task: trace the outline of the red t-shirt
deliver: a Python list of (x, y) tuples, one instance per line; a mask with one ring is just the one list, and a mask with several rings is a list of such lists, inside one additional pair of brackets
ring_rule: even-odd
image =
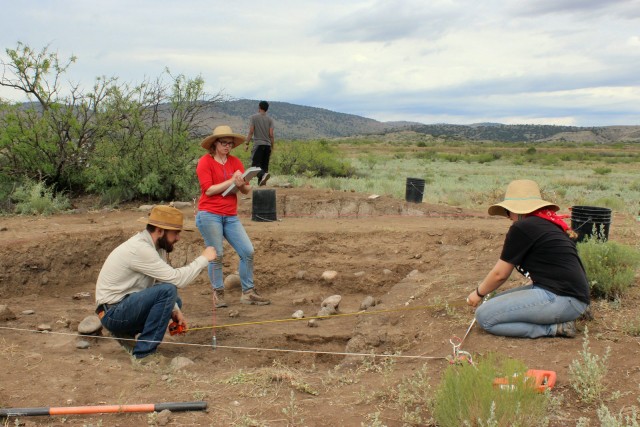
[(198, 210), (224, 216), (233, 216), (237, 215), (237, 194), (230, 194), (224, 197), (219, 193), (212, 196), (206, 196), (205, 191), (212, 185), (219, 184), (230, 179), (235, 171), (239, 171), (244, 173), (244, 167), (241, 161), (236, 157), (228, 155), (226, 163), (223, 165), (218, 162), (209, 154), (205, 154), (199, 160), (196, 170), (201, 190), (201, 195), (198, 204)]

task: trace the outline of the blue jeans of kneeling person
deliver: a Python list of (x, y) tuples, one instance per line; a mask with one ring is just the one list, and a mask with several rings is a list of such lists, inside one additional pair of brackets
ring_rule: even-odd
[(155, 352), (158, 346), (162, 341), (171, 318), (171, 314), (176, 304), (181, 308), (182, 302), (178, 295), (176, 286), (168, 283), (158, 283), (152, 287), (130, 294), (118, 304), (107, 311), (101, 321), (104, 327), (117, 336), (127, 335), (134, 336), (139, 333), (132, 355), (137, 358), (143, 358)]
[(587, 309), (587, 304), (573, 297), (560, 296), (534, 285), (528, 285), (503, 292), (485, 302), (476, 309), (476, 318), (480, 326), (489, 333), (502, 336), (534, 338), (556, 336), (557, 324), (571, 321), (576, 319)]
[(211, 213), (204, 211), (199, 211), (196, 216), (196, 225), (203, 237), (206, 246), (214, 246), (218, 257), (208, 265), (208, 274), (213, 288), (219, 290), (223, 289), (223, 273), (222, 269), (223, 247), (223, 239), (227, 240), (237, 253), (240, 259), (238, 270), (243, 293), (255, 287), (253, 274), (254, 268), (254, 248), (242, 224), (237, 216), (224, 216)]

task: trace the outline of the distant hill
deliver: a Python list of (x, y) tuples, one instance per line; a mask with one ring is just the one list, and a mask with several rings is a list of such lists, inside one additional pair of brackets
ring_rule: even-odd
[[(391, 122), (385, 123), (355, 115), (335, 112), (325, 109), (292, 104), (283, 102), (269, 101), (270, 107), (268, 113), (274, 120), (277, 138), (290, 140), (295, 139), (314, 139), (346, 137), (357, 135), (379, 134), (409, 127), (419, 123), (401, 122)], [(257, 113), (259, 101), (242, 99), (217, 103), (213, 111), (213, 126), (221, 124), (228, 124), (237, 132), (245, 135), (248, 131), (248, 120), (251, 115)]]
[[(487, 122), (468, 125), (443, 124), (427, 124), (405, 121), (382, 122), (355, 115), (336, 112), (325, 109), (269, 100), (270, 106), (268, 113), (275, 121), (276, 139), (293, 140), (329, 139), (337, 138), (376, 136), (376, 140), (410, 140), (416, 134), (437, 138), (480, 141), (521, 142), (545, 142), (550, 141), (583, 143), (589, 142), (602, 144), (620, 142), (640, 142), (640, 126), (575, 127), (571, 126), (536, 125), (508, 125)], [(221, 124), (230, 125), (235, 132), (244, 135), (248, 134), (248, 121), (250, 116), (256, 113), (259, 100), (242, 99), (215, 103), (199, 132), (203, 135), (209, 134), (214, 127)], [(38, 104), (23, 103), (23, 108), (40, 108)]]
[[(486, 140), (506, 142), (532, 142), (557, 141), (607, 143), (620, 142), (640, 142), (640, 126), (579, 127), (544, 125), (506, 125), (498, 123), (479, 123), (468, 125), (438, 124), (425, 124), (404, 121), (382, 122), (355, 115), (335, 112), (325, 109), (274, 101), (270, 103), (269, 114), (274, 119), (277, 139), (301, 140), (390, 134), (400, 132), (410, 131), (435, 137), (456, 138), (471, 140)], [(242, 99), (217, 103), (212, 113), (211, 127), (221, 124), (228, 124), (238, 133), (244, 134), (248, 133), (248, 118), (257, 111), (258, 100)]]

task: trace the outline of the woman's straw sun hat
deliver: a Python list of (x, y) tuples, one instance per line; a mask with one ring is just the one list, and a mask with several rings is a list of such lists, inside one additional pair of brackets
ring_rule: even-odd
[(234, 144), (232, 148), (234, 148), (241, 144), (245, 141), (245, 137), (239, 134), (233, 132), (230, 126), (224, 125), (220, 125), (214, 129), (212, 134), (202, 140), (201, 145), (205, 149), (209, 150), (215, 141), (220, 138), (226, 137), (230, 137), (234, 138)]
[(488, 210), (489, 215), (495, 215), (508, 216), (507, 210), (517, 214), (528, 214), (545, 207), (557, 212), (560, 208), (554, 203), (543, 200), (537, 182), (530, 180), (514, 180), (508, 186), (505, 195), (504, 201), (493, 205)]

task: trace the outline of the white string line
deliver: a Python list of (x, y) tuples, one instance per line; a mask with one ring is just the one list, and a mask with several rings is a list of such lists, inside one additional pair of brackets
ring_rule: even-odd
[[(340, 355), (345, 356), (357, 356), (374, 357), (416, 359), (447, 359), (446, 356), (401, 355), (366, 353), (334, 352), (325, 351), (309, 350), (278, 349), (274, 348), (248, 347), (234, 346), (216, 345), (216, 349), (221, 348), (225, 349), (240, 350), (265, 351), (270, 352), (281, 352), (311, 354)], [(31, 329), (13, 328), (0, 326), (0, 329), (10, 330), (15, 331), (68, 336), (73, 336), (79, 338), (93, 338), (120, 341), (130, 341), (135, 343), (136, 339), (130, 339), (91, 335), (85, 335), (73, 333), (46, 331), (36, 331)], [(145, 340), (137, 340), (142, 342), (201, 347), (212, 347), (212, 344), (204, 344), (180, 342)]]

